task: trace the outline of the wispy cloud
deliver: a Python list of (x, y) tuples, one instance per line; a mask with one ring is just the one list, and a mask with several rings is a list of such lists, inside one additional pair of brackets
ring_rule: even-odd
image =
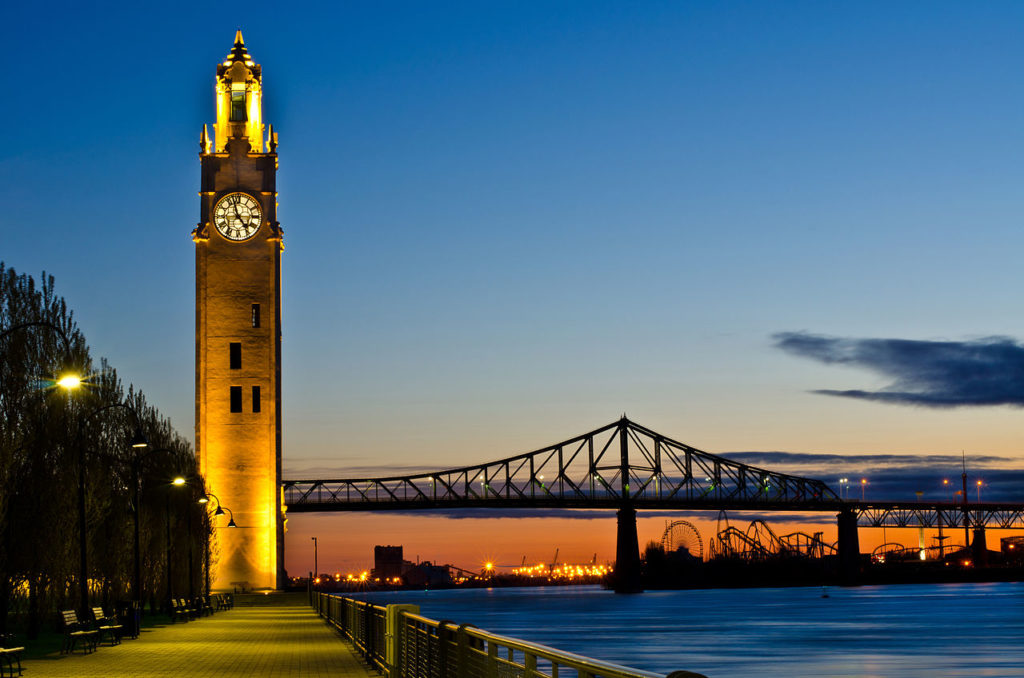
[(848, 365), (869, 370), (892, 380), (889, 385), (879, 390), (840, 389), (820, 389), (813, 391), (821, 394), (900, 404), (944, 408), (953, 407), (1006, 405), (1024, 408), (1024, 346), (1007, 337), (992, 337), (966, 341), (931, 341), (896, 339), (864, 339), (832, 337), (801, 332), (785, 332), (773, 335), (777, 347), (792, 354), (828, 364)]

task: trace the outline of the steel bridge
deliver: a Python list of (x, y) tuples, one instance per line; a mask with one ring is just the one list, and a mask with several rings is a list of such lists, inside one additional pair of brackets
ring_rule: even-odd
[(854, 509), (858, 517), (858, 525), (863, 527), (914, 528), (959, 528), (1024, 529), (1024, 503), (993, 503), (915, 502), (856, 502)]
[(859, 555), (858, 527), (903, 527), (1024, 528), (1024, 504), (956, 504), (952, 502), (870, 502), (844, 501), (824, 482), (738, 463), (697, 449), (623, 418), (585, 434), (541, 449), (482, 464), (418, 474), (354, 479), (283, 480), (283, 499), (288, 512), (419, 510), (489, 508), (617, 509), (616, 591), (624, 592), (639, 590), (639, 552), (636, 527), (636, 509), (835, 512), (838, 519), (840, 568), (846, 572), (856, 572)]
[(289, 512), (507, 507), (620, 508), (624, 502), (647, 509), (828, 510), (842, 505), (839, 498), (824, 482), (747, 466), (691, 447), (625, 419), (549, 447), (488, 463), (428, 473), (380, 478), (283, 481), (284, 500)]

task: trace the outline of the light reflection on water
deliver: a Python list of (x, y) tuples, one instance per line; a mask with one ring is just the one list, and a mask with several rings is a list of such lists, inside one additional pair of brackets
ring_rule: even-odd
[(1024, 583), (990, 583), (829, 588), (825, 599), (820, 588), (726, 589), (651, 592), (622, 597), (596, 587), (516, 588), (378, 593), (361, 596), (379, 603), (400, 602), (420, 604), (423, 616), (472, 624), (483, 629), (630, 666), (666, 674), (679, 668), (704, 673), (712, 678), (824, 676), (935, 677), (1024, 676)]

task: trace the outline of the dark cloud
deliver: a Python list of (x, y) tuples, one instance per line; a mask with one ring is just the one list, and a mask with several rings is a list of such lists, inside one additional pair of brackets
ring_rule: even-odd
[[(921, 465), (923, 460), (931, 467), (953, 466), (958, 467), (962, 464), (962, 455), (853, 454), (819, 453), (796, 453), (776, 451), (752, 451), (748, 452), (727, 452), (722, 455), (728, 459), (749, 465), (776, 470), (784, 466), (793, 465), (804, 467), (811, 465), (826, 467), (838, 464), (848, 466), (868, 466), (873, 468), (888, 467), (913, 467)], [(1009, 457), (985, 455), (969, 457), (972, 467), (990, 467), (1018, 463), (1018, 459)]]
[(947, 501), (954, 497), (953, 492), (962, 488), (962, 475), (966, 463), (969, 501), (977, 500), (977, 481), (982, 481), (982, 501), (1017, 502), (1022, 500), (1021, 489), (1024, 485), (1024, 470), (1019, 459), (998, 456), (922, 455), (892, 454), (866, 455), (848, 455), (821, 453), (766, 452), (727, 452), (722, 455), (728, 459), (773, 470), (822, 480), (838, 493), (840, 489), (839, 478), (849, 478), (849, 498), (860, 497), (860, 479), (867, 479), (865, 498), (895, 501), (914, 501), (920, 491), (924, 501)]
[(992, 337), (968, 341), (927, 341), (896, 339), (855, 339), (831, 337), (800, 332), (785, 332), (773, 335), (776, 347), (798, 356), (813, 359), (826, 364), (836, 364), (864, 368), (892, 380), (891, 384), (880, 390), (851, 390), (821, 389), (815, 393), (892, 403), (930, 407), (948, 407), (1005, 405), (1024, 407), (1024, 346), (1007, 337)]

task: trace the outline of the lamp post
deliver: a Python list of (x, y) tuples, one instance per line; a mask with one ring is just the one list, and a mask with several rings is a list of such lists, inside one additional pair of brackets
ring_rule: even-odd
[[(121, 408), (127, 410), (132, 416), (136, 429), (130, 441), (131, 447), (136, 450), (148, 447), (148, 441), (142, 432), (138, 414), (132, 406), (126, 403), (119, 402), (97, 408), (80, 420), (78, 434), (79, 457), (78, 462), (78, 510), (80, 557), (79, 586), (80, 590), (80, 611), (84, 618), (88, 618), (89, 605), (88, 582), (87, 527), (86, 504), (86, 448), (83, 435), (85, 426), (88, 421), (99, 414), (112, 409)], [(138, 539), (136, 519), (136, 544)]]
[(314, 548), (314, 564), (313, 581), (311, 584), (319, 577), (318, 568), (318, 550), (317, 537), (313, 536), (312, 540)]
[[(213, 514), (215, 517), (224, 515), (227, 511), (229, 518), (228, 528), (238, 527), (234, 520), (232, 511), (222, 506), (220, 500), (215, 494), (207, 492), (201, 495), (197, 503), (204, 504), (208, 504), (211, 497), (216, 501), (217, 506)], [(210, 540), (208, 534), (205, 540), (205, 552), (204, 556), (205, 562), (205, 587), (206, 595), (209, 596), (211, 591), (210, 578)]]
[[(172, 597), (172, 587), (173, 583), (172, 576), (172, 559), (171, 555), (172, 547), (172, 538), (170, 512), (170, 498), (171, 494), (169, 490), (165, 496), (167, 539), (166, 553), (167, 567), (167, 594), (168, 602)], [(186, 481), (183, 477), (178, 476), (173, 479), (171, 483), (172, 486), (180, 486), (185, 485)]]
[(141, 609), (142, 594), (141, 577), (141, 550), (140, 533), (141, 511), (141, 473), (143, 462), (160, 453), (174, 454), (175, 450), (168, 448), (160, 448), (149, 451), (145, 457), (141, 456), (145, 446), (132, 444), (136, 452), (133, 459), (133, 555), (133, 599), (137, 601)]

